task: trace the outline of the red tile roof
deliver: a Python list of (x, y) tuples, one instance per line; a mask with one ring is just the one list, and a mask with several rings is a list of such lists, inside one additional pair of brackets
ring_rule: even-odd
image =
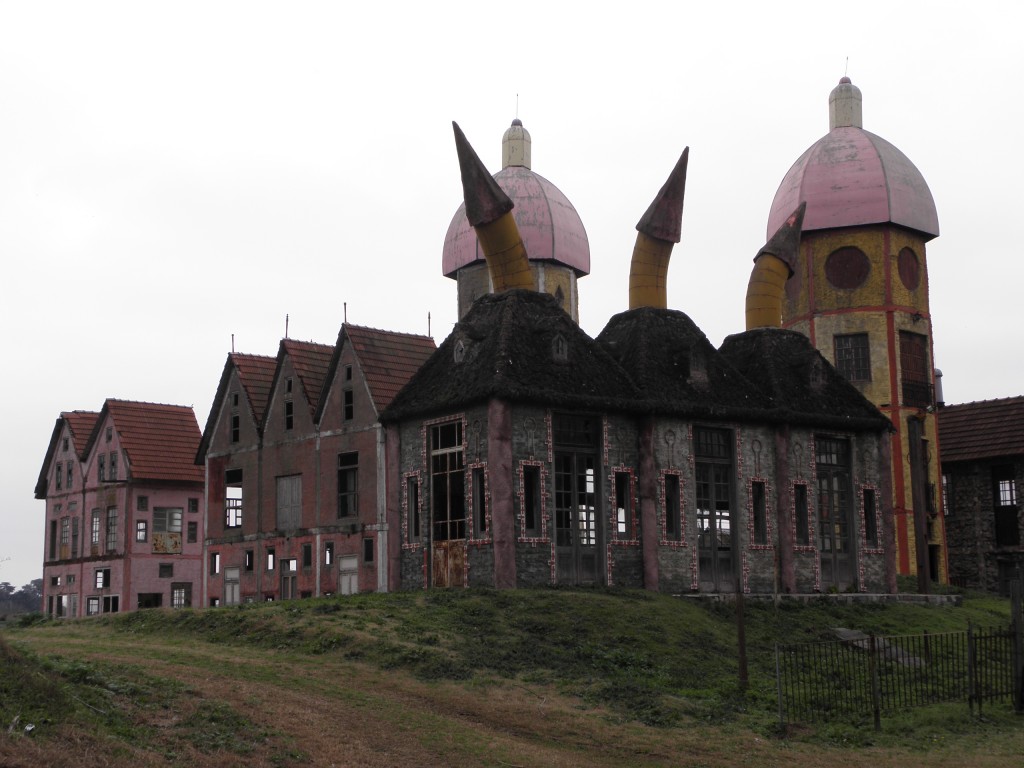
[[(258, 429), (261, 425), (267, 404), (277, 362), (275, 357), (249, 354), (231, 353), (229, 359), (237, 371), (239, 380), (244, 390), (252, 412), (253, 419)], [(213, 405), (216, 409), (217, 402)]]
[(99, 417), (99, 412), (81, 411), (62, 412), (61, 418), (67, 422), (71, 435), (76, 457), (80, 460), (84, 459), (85, 451), (90, 435)]
[(324, 382), (334, 351), (333, 345), (284, 339), (281, 342), (281, 351), (288, 355), (308, 401), (311, 415), (316, 412)]
[(966, 461), (1020, 455), (1024, 455), (1024, 396), (947, 406), (938, 410), (940, 458), (942, 462)]
[(107, 399), (89, 441), (90, 448), (97, 438), (105, 415), (109, 412), (127, 459), (133, 480), (150, 480), (204, 483), (204, 468), (195, 464), (195, 457), (202, 436), (192, 407)]
[(433, 339), (426, 336), (381, 330), (345, 324), (341, 333), (348, 336), (370, 391), (371, 396), (378, 413), (387, 407), (398, 392), (436, 349)]

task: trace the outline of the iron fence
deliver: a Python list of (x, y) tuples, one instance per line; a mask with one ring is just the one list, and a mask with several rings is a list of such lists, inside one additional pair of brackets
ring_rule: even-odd
[(879, 636), (848, 632), (842, 640), (776, 646), (776, 669), (780, 723), (822, 721), (838, 717), (871, 716), (878, 729), (882, 713), (934, 703), (963, 701), (980, 712), (984, 703), (1009, 700), (1021, 707), (1021, 635), (1013, 629), (969, 627), (966, 631), (935, 634)]

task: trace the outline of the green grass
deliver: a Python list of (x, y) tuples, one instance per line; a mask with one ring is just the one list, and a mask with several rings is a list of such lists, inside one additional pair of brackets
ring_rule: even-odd
[[(542, 698), (548, 686), (586, 706), (603, 708), (615, 722), (667, 729), (703, 724), (750, 730), (768, 739), (778, 737), (774, 669), (774, 645), (834, 638), (832, 628), (841, 626), (879, 634), (961, 631), (969, 625), (1007, 625), (1009, 618), (1008, 600), (968, 594), (961, 607), (821, 601), (809, 603), (747, 601), (745, 607), (750, 683), (746, 692), (739, 688), (734, 604), (674, 598), (640, 591), (551, 589), (504, 591), (471, 589), (356, 596), (196, 610), (151, 610), (75, 622), (44, 622), (5, 633), (22, 649), (30, 649), (33, 637), (109, 633), (130, 640), (160, 639), (164, 656), (169, 642), (184, 664), (195, 641), (238, 649), (252, 648), (279, 656), (281, 667), (325, 657), (408, 674), (421, 681), (490, 688), (513, 686)], [(154, 739), (147, 712), (176, 709), (189, 691), (125, 668), (52, 657), (39, 658), (0, 644), (0, 723), (67, 719), (133, 745)], [(947, 704), (887, 715), (882, 732), (874, 732), (870, 716), (800, 730), (799, 741), (839, 748), (892, 747), (923, 751), (939, 745), (988, 743), (995, 734), (1018, 733), (1021, 726), (1007, 703), (988, 706), (983, 718), (971, 718), (966, 704)], [(275, 735), (247, 720), (234, 705), (202, 701), (173, 725), (178, 735), (195, 749), (242, 755)], [(239, 662), (239, 674), (277, 679), (281, 668), (247, 667)], [(196, 670), (210, 661), (195, 659)]]

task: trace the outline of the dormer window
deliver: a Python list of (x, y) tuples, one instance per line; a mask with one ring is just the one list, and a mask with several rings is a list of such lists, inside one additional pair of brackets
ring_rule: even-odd
[(460, 363), (464, 361), (465, 355), (465, 343), (460, 339), (455, 342), (453, 353), (453, 359), (455, 363)]
[(566, 339), (560, 334), (556, 334), (552, 342), (552, 354), (555, 361), (562, 362), (567, 361), (568, 355), (568, 345)]
[(112, 427), (107, 425), (105, 433), (105, 439), (107, 443), (111, 442), (112, 438)]
[(66, 435), (62, 441), (62, 452), (66, 453), (69, 449), (69, 439)]
[(293, 379), (289, 376), (285, 381), (285, 390), (286, 394), (292, 394), (292, 389)]

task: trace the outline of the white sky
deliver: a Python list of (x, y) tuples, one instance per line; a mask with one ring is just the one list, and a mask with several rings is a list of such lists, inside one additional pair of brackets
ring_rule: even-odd
[(924, 174), (936, 201), (942, 235), (928, 246), (936, 364), (943, 370), (947, 403), (1024, 394), (1020, 314), (1024, 261), (1019, 252), (1024, 104), (1020, 96), (1022, 5), (990, 2), (728, 3), (579, 3), (47, 2), (0, 1), (0, 303), (8, 363), (0, 406), (7, 434), (0, 474), (0, 580), (20, 585), (42, 574), (44, 505), (32, 495), (54, 421), (62, 410), (99, 409), (107, 397), (193, 405), (203, 426), (234, 334), (237, 351), (275, 355), (289, 313), (291, 338), (333, 343), (347, 302), (350, 323), (425, 334), (428, 312), (439, 343), (456, 319), (455, 284), (439, 273), (443, 237), (462, 196), (450, 122), (457, 120), (492, 173), (500, 169), (500, 138), (517, 111), (533, 138), (533, 169), (555, 183), (575, 205), (590, 235), (593, 274), (580, 282), (581, 324), (593, 336), (626, 305), (628, 265), (637, 222), (686, 144), (691, 147), (683, 232), (670, 268), (669, 305), (687, 312), (715, 344), (743, 327), (744, 290), (777, 186), (794, 160), (828, 129), (827, 96), (845, 70), (864, 95), (864, 127), (900, 147)]

